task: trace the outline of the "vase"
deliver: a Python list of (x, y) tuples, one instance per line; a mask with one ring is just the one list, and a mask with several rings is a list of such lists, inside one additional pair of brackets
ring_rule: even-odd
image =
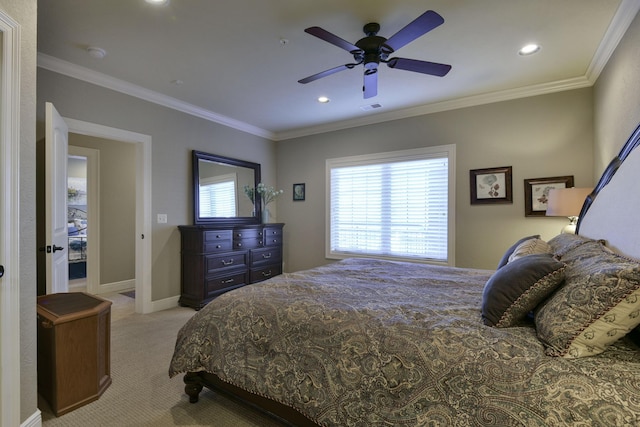
[(270, 215), (268, 209), (264, 208), (262, 211), (262, 223), (264, 224), (269, 223), (269, 219)]

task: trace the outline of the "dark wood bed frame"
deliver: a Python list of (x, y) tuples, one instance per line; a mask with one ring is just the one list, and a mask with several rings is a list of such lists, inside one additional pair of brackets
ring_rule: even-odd
[[(303, 427), (318, 427), (320, 426), (296, 410), (288, 406), (265, 397), (247, 391), (220, 380), (216, 375), (205, 372), (190, 372), (184, 375), (185, 391), (191, 403), (196, 403), (204, 386), (214, 391), (222, 393), (251, 406), (287, 425)], [(640, 126), (638, 126), (632, 134), (618, 155), (609, 164), (593, 191), (586, 199), (580, 214), (576, 233), (579, 233), (581, 220), (590, 208), (601, 189), (607, 185), (622, 163), (628, 156), (640, 143)], [(632, 337), (640, 346), (640, 333), (634, 330)]]
[(265, 414), (280, 421), (284, 424), (291, 426), (302, 427), (320, 427), (315, 423), (294, 409), (271, 399), (252, 393), (221, 380), (214, 374), (206, 372), (188, 372), (183, 378), (185, 385), (185, 392), (189, 397), (190, 403), (196, 403), (199, 399), (199, 394), (204, 386), (215, 392), (219, 392), (256, 409)]

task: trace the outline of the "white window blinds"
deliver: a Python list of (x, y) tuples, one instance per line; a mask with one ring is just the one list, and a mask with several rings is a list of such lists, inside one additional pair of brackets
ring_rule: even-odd
[(412, 150), (371, 156), (329, 160), (327, 165), (329, 176), (329, 257), (336, 257), (364, 255), (448, 263), (449, 259), (449, 184), (450, 168), (448, 151), (433, 153), (428, 150)]
[(237, 216), (236, 183), (237, 178), (234, 173), (226, 175), (205, 179), (201, 179), (199, 190), (199, 199), (200, 215), (203, 217), (233, 217)]

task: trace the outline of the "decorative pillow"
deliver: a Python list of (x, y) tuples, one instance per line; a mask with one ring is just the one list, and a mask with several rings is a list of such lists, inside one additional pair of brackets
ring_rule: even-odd
[(575, 248), (585, 243), (589, 242), (593, 242), (594, 240), (579, 235), (568, 233), (563, 233), (558, 235), (551, 239), (547, 242), (551, 248), (551, 252), (558, 256), (562, 256), (570, 251)]
[(577, 358), (595, 355), (604, 351), (606, 347), (625, 335), (640, 324), (640, 263), (618, 255), (607, 249), (598, 241), (589, 241), (574, 248), (561, 258), (567, 265), (565, 272), (565, 285), (535, 310), (535, 321), (538, 337), (545, 345), (547, 355), (569, 358)]
[(551, 254), (535, 254), (516, 259), (494, 273), (485, 285), (483, 293), (482, 312), (483, 321), (486, 325), (500, 327), (510, 327), (518, 324), (541, 302), (561, 284), (564, 278), (565, 265), (553, 258)]
[(507, 262), (512, 262), (517, 259), (526, 256), (534, 254), (538, 254), (551, 253), (551, 248), (546, 241), (537, 238), (533, 238), (525, 241), (518, 245), (509, 257)]
[(540, 238), (540, 235), (531, 235), (533, 236), (528, 236), (521, 239), (516, 242), (506, 251), (501, 259), (498, 264), (497, 269), (501, 268), (507, 264), (509, 260), (509, 258), (515, 249), (522, 243), (530, 239), (539, 238)]

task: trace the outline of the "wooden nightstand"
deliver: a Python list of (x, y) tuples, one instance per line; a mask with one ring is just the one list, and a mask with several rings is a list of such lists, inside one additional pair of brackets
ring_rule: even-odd
[(53, 294), (41, 296), (37, 298), (38, 338), (38, 391), (49, 403), (55, 415), (59, 416), (98, 399), (111, 383), (110, 370), (110, 314), (111, 302), (98, 297), (79, 292)]

